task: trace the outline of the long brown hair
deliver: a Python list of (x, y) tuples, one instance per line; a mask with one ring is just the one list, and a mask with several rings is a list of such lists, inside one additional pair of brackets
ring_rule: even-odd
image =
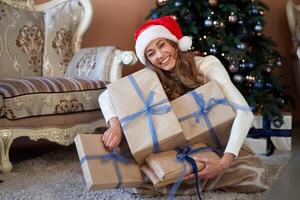
[(162, 70), (152, 65), (150, 61), (147, 58), (146, 61), (147, 67), (149, 67), (156, 72), (169, 99), (172, 100), (202, 85), (206, 82), (206, 78), (202, 73), (196, 66), (194, 58), (194, 54), (190, 52), (181, 52), (178, 47), (177, 43), (167, 39), (165, 40), (172, 45), (177, 53), (176, 58), (176, 62), (174, 70), (168, 71)]

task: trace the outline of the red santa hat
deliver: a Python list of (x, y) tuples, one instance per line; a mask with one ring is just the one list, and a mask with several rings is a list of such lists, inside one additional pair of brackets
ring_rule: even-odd
[(168, 39), (177, 43), (178, 43), (179, 49), (182, 51), (187, 51), (192, 45), (192, 40), (191, 38), (187, 36), (183, 36), (182, 32), (176, 20), (174, 19), (170, 16), (164, 16), (159, 18), (150, 20), (146, 22), (136, 31), (134, 36), (136, 41), (135, 48), (137, 57), (138, 57), (141, 62), (141, 63), (146, 64), (146, 60), (144, 52), (148, 44), (155, 39), (159, 38), (163, 38)]

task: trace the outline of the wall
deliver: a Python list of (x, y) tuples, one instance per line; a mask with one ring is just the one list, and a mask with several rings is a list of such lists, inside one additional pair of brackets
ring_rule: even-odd
[[(94, 15), (93, 20), (91, 26), (88, 31), (85, 35), (83, 41), (83, 46), (88, 47), (103, 45), (113, 45), (118, 47), (123, 50), (134, 50), (134, 40), (133, 36), (135, 31), (145, 20), (147, 14), (151, 8), (155, 7), (155, 0), (113, 0), (115, 1), (107, 0), (92, 0), (94, 11)], [(137, 70), (139, 65), (134, 66), (128, 66), (124, 68), (124, 75), (130, 74), (132, 72)]]

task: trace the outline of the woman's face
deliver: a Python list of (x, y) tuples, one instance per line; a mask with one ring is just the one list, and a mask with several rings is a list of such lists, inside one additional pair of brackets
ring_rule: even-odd
[(176, 52), (175, 48), (165, 39), (159, 38), (154, 40), (146, 47), (145, 51), (145, 55), (148, 60), (153, 66), (161, 69), (166, 71), (170, 71), (175, 67), (176, 61)]

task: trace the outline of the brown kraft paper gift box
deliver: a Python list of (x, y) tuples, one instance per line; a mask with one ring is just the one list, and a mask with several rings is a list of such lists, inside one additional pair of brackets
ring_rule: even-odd
[[(80, 134), (75, 137), (75, 143), (82, 169), (85, 180), (88, 190), (113, 189), (119, 186), (122, 188), (126, 188), (139, 187), (143, 182), (142, 174), (139, 167), (133, 158), (129, 159), (129, 163), (125, 164), (124, 162), (118, 160), (114, 160), (110, 159), (105, 161), (101, 160), (100, 156), (106, 155), (110, 153), (104, 146), (101, 140), (102, 135), (98, 134)], [(120, 183), (120, 179), (118, 177), (116, 168), (118, 168), (121, 175), (122, 183)], [(86, 160), (83, 158), (87, 156), (94, 157), (94, 158)], [(121, 149), (126, 149), (123, 144)]]
[[(122, 125), (123, 130), (131, 151), (134, 157), (140, 165), (144, 162), (145, 157), (153, 153), (153, 149), (155, 149), (153, 137), (151, 133), (149, 122), (149, 118), (151, 118), (153, 123), (153, 127), (156, 133), (156, 137), (161, 151), (172, 149), (181, 146), (186, 143), (182, 131), (181, 127), (175, 114), (172, 109), (161, 84), (155, 72), (146, 68), (129, 76), (122, 78), (117, 81), (107, 85), (108, 91), (116, 111), (117, 115), (123, 125), (122, 119), (139, 112), (145, 108), (145, 102), (149, 101), (150, 91), (154, 91), (153, 100), (149, 105), (158, 105), (151, 108), (155, 110), (159, 108), (168, 106), (170, 110), (167, 112), (158, 114), (152, 113), (148, 115), (143, 111), (133, 120), (128, 122), (126, 126)], [(133, 78), (140, 91), (141, 95), (137, 92), (131, 79)], [(158, 103), (164, 101), (164, 103), (160, 104)]]
[[(190, 117), (183, 120), (184, 117), (199, 110), (199, 107), (194, 99), (190, 93), (188, 93), (170, 102), (172, 107), (180, 122), (185, 138), (188, 142), (192, 144), (202, 142), (210, 146), (217, 145), (213, 143), (213, 142), (209, 128), (203, 116), (200, 117), (199, 123), (197, 123), (195, 117)], [(207, 115), (210, 122), (220, 142), (222, 147), (226, 146), (230, 133), (233, 121), (236, 115), (234, 111), (230, 105), (217, 104), (209, 111)], [(213, 98), (220, 99), (225, 97), (216, 81), (211, 81), (207, 83), (194, 90), (197, 94), (201, 93), (206, 104), (208, 103), (209, 99)]]
[[(171, 150), (151, 155), (146, 158), (146, 163), (140, 168), (149, 178), (153, 184), (156, 188), (168, 185), (176, 182), (181, 175), (184, 167), (183, 163), (176, 160), (176, 156), (177, 152), (174, 150)], [(193, 158), (206, 157), (214, 158), (219, 159), (218, 155), (211, 150), (207, 149), (209, 150), (201, 151), (197, 152), (190, 155), (189, 156)], [(203, 143), (198, 143), (193, 145), (192, 144), (192, 149), (200, 148), (207, 146)], [(186, 174), (191, 173), (191, 169), (189, 164), (185, 161), (186, 170)], [(196, 162), (199, 171), (204, 168), (204, 164), (200, 162)]]

